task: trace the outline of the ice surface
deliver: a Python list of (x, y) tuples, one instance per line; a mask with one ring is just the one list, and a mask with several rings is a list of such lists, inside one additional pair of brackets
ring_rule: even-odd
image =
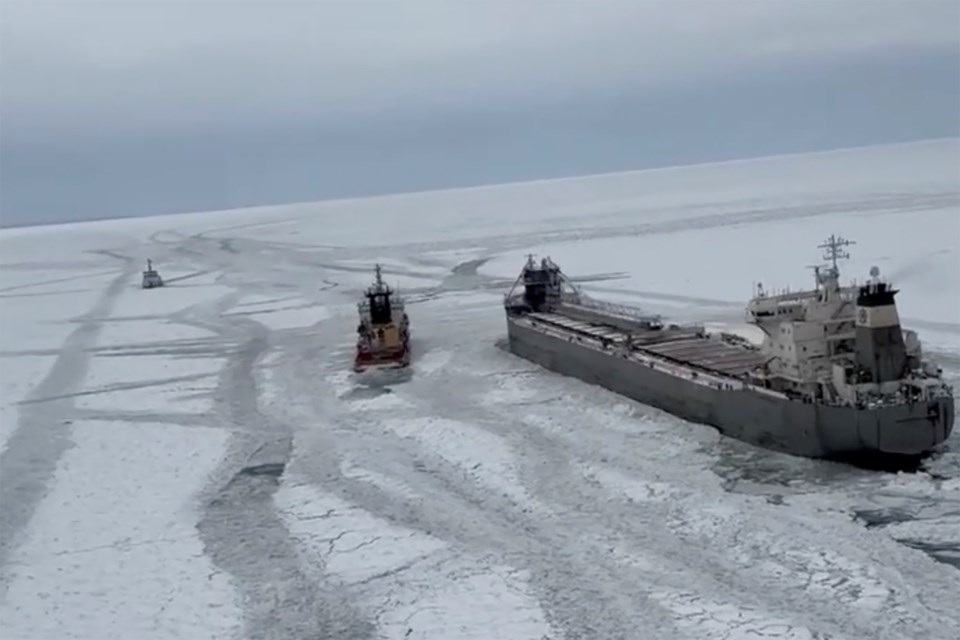
[[(960, 141), (949, 140), (604, 176), (334, 202), (0, 231), (0, 434), (4, 445), (0, 467), (0, 620), (10, 638), (381, 638), (555, 640), (562, 638), (954, 639), (958, 628), (960, 464), (956, 436), (917, 473), (874, 472), (765, 452), (575, 380), (546, 372), (497, 348), (505, 333), (501, 301), (529, 253), (550, 254), (590, 294), (735, 331), (753, 286), (807, 288), (822, 239), (835, 232), (857, 241), (843, 275), (862, 279), (874, 263), (900, 287), (901, 313), (951, 380), (960, 384)], [(371, 282), (375, 261), (408, 300), (414, 360), (406, 372), (361, 377), (350, 371), (359, 292)], [(150, 257), (168, 286), (141, 291), (138, 277)]]
[[(277, 495), (278, 504), (291, 531), (328, 574), (345, 583), (359, 586), (360, 599), (375, 612), (380, 638), (443, 638), (453, 636), (466, 639), (509, 638), (549, 638), (550, 630), (535, 599), (526, 594), (523, 576), (507, 567), (488, 565), (483, 558), (464, 558), (436, 538), (392, 525), (329, 495), (320, 494), (306, 487), (293, 485), (283, 488)], [(377, 482), (377, 474), (360, 473), (357, 477)]]
[[(760, 637), (782, 640), (815, 640), (819, 637), (805, 627), (798, 627), (788, 621), (769, 614), (763, 611), (724, 602), (703, 598), (696, 593), (682, 592), (662, 592), (655, 594), (654, 598), (672, 610), (680, 621), (680, 626), (696, 632), (698, 636), (707, 640), (749, 640)], [(841, 640), (842, 636), (829, 636)]]
[(382, 423), (384, 427), (402, 437), (415, 439), (423, 449), (428, 450), (461, 468), (462, 473), (477, 480), (491, 490), (524, 504), (529, 503), (529, 498), (518, 479), (510, 450), (501, 439), (485, 431), (460, 422), (430, 417), (408, 419), (388, 419)]
[(194, 491), (222, 455), (225, 435), (215, 430), (185, 428), (162, 424), (123, 424), (81, 421), (71, 427), (76, 446), (64, 455), (50, 491), (30, 522), (28, 539), (10, 559), (10, 575), (2, 614), (4, 638), (181, 638), (196, 637), (200, 629), (204, 638), (231, 638), (236, 631), (238, 618), (229, 577), (217, 571), (205, 554), (193, 524), (196, 514), (191, 505)]
[(5, 374), (0, 374), (0, 434), (0, 446), (5, 447), (8, 438), (17, 427), (18, 413), (17, 402), (26, 397), (33, 388), (42, 381), (55, 361), (55, 356), (33, 356), (19, 355), (15, 358), (17, 363), (16, 376), (8, 367)]
[(309, 303), (301, 303), (288, 306), (276, 307), (262, 304), (225, 314), (229, 317), (255, 317), (256, 321), (266, 325), (272, 329), (290, 329), (307, 328), (330, 317), (329, 311)]
[[(75, 400), (76, 407), (106, 419), (119, 407), (135, 409), (143, 415), (148, 411), (173, 415), (178, 412), (205, 412), (210, 401), (197, 395), (210, 394), (230, 346), (204, 330), (184, 325), (165, 326), (157, 340), (146, 339), (164, 319), (103, 323), (98, 350), (87, 371), (86, 388)], [(123, 421), (132, 419), (121, 411), (116, 419)]]
[[(753, 295), (753, 283), (763, 283), (767, 290), (812, 288), (813, 274), (806, 265), (821, 263), (819, 244), (833, 232), (858, 242), (850, 248), (851, 260), (840, 265), (844, 280), (867, 280), (870, 267), (875, 265), (902, 290), (898, 300), (904, 318), (960, 324), (960, 297), (943, 293), (945, 287), (956, 286), (960, 252), (955, 239), (960, 236), (960, 216), (955, 202), (952, 206), (920, 211), (910, 209), (876, 213), (860, 211), (858, 206), (831, 215), (827, 227), (810, 223), (807, 219), (788, 219), (704, 229), (692, 228), (679, 233), (641, 235), (535, 246), (500, 256), (480, 267), (483, 272), (502, 277), (516, 276), (527, 252), (551, 256), (569, 276), (597, 273), (623, 273), (624, 277), (610, 282), (583, 284), (584, 289), (595, 296), (666, 308), (667, 316), (677, 307), (692, 307), (700, 314), (704, 307), (742, 318), (745, 301)], [(905, 225), (920, 224), (930, 233), (904, 233)], [(722, 277), (715, 276), (722, 264)]]

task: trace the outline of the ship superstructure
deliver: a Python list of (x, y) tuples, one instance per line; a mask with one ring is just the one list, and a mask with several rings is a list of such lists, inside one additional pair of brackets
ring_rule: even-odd
[(395, 295), (393, 289), (383, 281), (381, 265), (377, 264), (375, 268), (375, 281), (364, 292), (363, 299), (358, 305), (359, 320), (354, 369), (357, 373), (372, 368), (393, 368), (404, 367), (409, 364), (409, 320), (403, 299)]
[(723, 433), (754, 444), (809, 457), (841, 457), (865, 454), (915, 455), (929, 451), (950, 436), (954, 419), (954, 394), (935, 365), (924, 360), (916, 333), (901, 328), (895, 300), (896, 290), (873, 269), (868, 283), (841, 287), (838, 260), (848, 257), (843, 248), (853, 243), (833, 236), (823, 245), (829, 265), (815, 268), (815, 289), (769, 296), (761, 286), (746, 307), (747, 320), (765, 334), (762, 346), (730, 333), (708, 333), (703, 326), (670, 324), (634, 308), (597, 302), (578, 291), (548, 257), (536, 263), (531, 256), (505, 301), (510, 351), (554, 371), (595, 384), (686, 419), (715, 426)]
[(908, 398), (932, 401), (943, 396), (952, 396), (952, 389), (943, 381), (941, 372), (934, 364), (923, 359), (921, 344), (916, 332), (901, 328), (895, 297), (899, 291), (881, 277), (878, 267), (872, 267), (868, 282), (840, 287), (838, 260), (850, 257), (842, 248), (854, 243), (832, 235), (820, 248), (826, 249), (824, 257), (831, 264), (826, 267), (815, 267), (816, 286), (813, 290), (769, 296), (760, 288), (747, 307), (747, 321), (761, 328), (765, 336), (762, 350), (769, 358), (766, 367), (754, 377), (768, 387), (815, 401), (831, 404), (866, 406), (903, 403)]

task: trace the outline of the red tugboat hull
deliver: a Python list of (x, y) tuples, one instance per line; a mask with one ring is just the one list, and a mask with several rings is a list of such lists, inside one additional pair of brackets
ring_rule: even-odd
[(353, 370), (358, 373), (373, 369), (398, 369), (407, 367), (410, 363), (409, 350), (406, 346), (401, 351), (389, 353), (391, 352), (374, 353), (367, 351), (358, 351), (355, 358)]

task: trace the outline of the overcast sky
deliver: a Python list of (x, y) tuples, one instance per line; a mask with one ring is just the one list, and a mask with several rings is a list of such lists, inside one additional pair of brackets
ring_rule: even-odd
[(5, 224), (212, 209), (631, 169), (778, 153), (960, 135), (960, 0), (66, 0), (0, 0), (0, 216)]

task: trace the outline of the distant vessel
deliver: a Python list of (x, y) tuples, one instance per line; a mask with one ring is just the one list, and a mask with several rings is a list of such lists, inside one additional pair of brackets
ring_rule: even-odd
[(161, 277), (152, 265), (152, 261), (148, 258), (147, 263), (147, 268), (142, 273), (142, 288), (146, 289), (158, 287), (162, 287), (164, 283)]
[(409, 319), (405, 311), (405, 305), (402, 299), (394, 296), (393, 290), (383, 282), (381, 267), (378, 263), (375, 268), (375, 282), (364, 292), (364, 300), (358, 304), (360, 320), (357, 330), (358, 334), (354, 366), (355, 372), (362, 372), (372, 368), (397, 368), (406, 367), (409, 363)]
[(822, 246), (831, 265), (815, 267), (815, 289), (770, 296), (760, 287), (747, 306), (747, 320), (765, 333), (762, 347), (728, 333), (708, 334), (702, 326), (664, 325), (659, 317), (646, 315), (634, 308), (600, 302), (581, 294), (548, 257), (537, 264), (531, 256), (504, 302), (510, 351), (553, 371), (597, 385), (691, 421), (711, 425), (728, 436), (774, 450), (814, 458), (844, 458), (917, 456), (928, 452), (950, 437), (955, 415), (953, 392), (936, 366), (923, 359), (917, 333), (901, 329), (895, 298), (898, 291), (881, 279), (875, 266), (867, 284), (840, 287), (837, 259), (850, 257), (842, 250), (852, 242), (833, 236)]

